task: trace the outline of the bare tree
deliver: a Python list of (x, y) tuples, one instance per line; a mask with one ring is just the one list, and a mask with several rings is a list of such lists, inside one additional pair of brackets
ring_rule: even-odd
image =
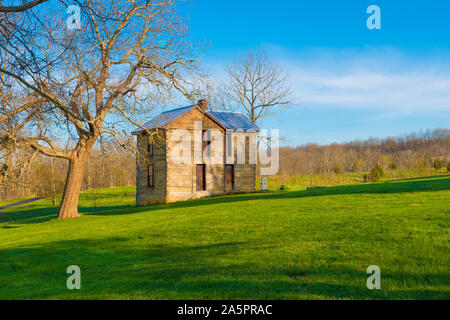
[[(82, 29), (67, 29), (65, 7), (45, 4), (40, 6), (39, 14), (32, 9), (27, 11), (36, 28), (35, 33), (20, 33), (16, 27), (13, 34), (9, 29), (2, 30), (9, 35), (13, 50), (5, 50), (13, 59), (14, 71), (0, 67), (0, 72), (16, 80), (17, 85), (44, 99), (47, 109), (34, 118), (32, 135), (16, 138), (17, 147), (28, 147), (45, 155), (68, 160), (69, 164), (66, 181), (59, 211), (59, 219), (78, 217), (78, 201), (84, 170), (89, 154), (99, 137), (106, 134), (112, 136), (120, 143), (131, 125), (140, 126), (145, 117), (150, 115), (155, 104), (171, 96), (174, 88), (189, 98), (187, 75), (195, 70), (196, 60), (191, 58), (190, 45), (185, 40), (185, 27), (176, 15), (173, 0), (147, 1), (136, 1), (130, 0), (105, 2), (98, 0), (75, 2), (80, 6)], [(61, 142), (66, 136), (66, 144)]]
[(422, 169), (431, 168), (435, 161), (441, 161), (444, 166), (450, 154), (450, 129), (445, 129), (426, 130), (426, 133), (415, 133), (408, 135), (383, 139), (370, 139), (363, 141), (355, 141), (339, 144), (323, 145), (309, 144), (296, 147), (280, 147), (280, 175), (326, 173), (340, 171), (344, 173), (369, 171), (378, 163), (385, 170)]
[(47, 0), (31, 0), (33, 1), (25, 2), (21, 5), (14, 5), (4, 6), (0, 1), (0, 12), (9, 12), (7, 13), (16, 12), (22, 12), (30, 9), (40, 4), (49, 1)]
[[(31, 152), (22, 152), (19, 156), (16, 152), (18, 148), (16, 137), (20, 136), (25, 126), (29, 124), (41, 111), (41, 107), (45, 100), (34, 93), (16, 87), (12, 78), (3, 73), (0, 76), (0, 187), (5, 190), (20, 186), (25, 188), (23, 175), (27, 166), (31, 163), (35, 155)], [(3, 53), (0, 57), (0, 67), (6, 70), (11, 67), (11, 62), (6, 52), (1, 52)], [(30, 158), (26, 159), (22, 156), (27, 156)], [(5, 48), (9, 48), (6, 44)]]
[(245, 55), (240, 57), (233, 62), (226, 70), (227, 74), (227, 78), (222, 87), (222, 95), (227, 103), (236, 106), (236, 108), (243, 110), (255, 124), (264, 117), (273, 113), (277, 108), (288, 105), (292, 102), (291, 93), (287, 73), (277, 64), (270, 59), (267, 54), (262, 51), (250, 51)]

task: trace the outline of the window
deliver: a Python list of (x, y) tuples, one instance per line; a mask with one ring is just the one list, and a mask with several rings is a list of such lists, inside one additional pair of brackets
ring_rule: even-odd
[[(210, 146), (211, 142), (210, 139), (210, 135), (208, 131), (204, 130), (202, 130), (202, 156), (207, 155), (205, 156), (209, 156), (210, 154), (210, 149), (209, 151), (206, 155), (205, 152), (205, 151), (208, 146)], [(206, 142), (205, 140), (205, 136), (207, 140)]]
[(204, 164), (197, 164), (197, 177), (196, 190), (199, 191), (205, 191), (206, 189), (206, 165)]
[(226, 154), (227, 157), (231, 157), (233, 154), (233, 136), (231, 132), (227, 132), (226, 136), (225, 136)]
[(148, 187), (153, 188), (154, 186), (154, 168), (153, 164), (149, 164), (148, 167), (148, 179), (147, 183)]
[(153, 159), (153, 145), (150, 143), (148, 143), (147, 146), (147, 155), (148, 159), (147, 174), (148, 172), (147, 179), (147, 185), (149, 188), (153, 188), (154, 186), (154, 164), (152, 163)]
[(228, 190), (233, 190), (234, 188), (234, 165), (225, 165), (225, 188)]
[(147, 149), (147, 153), (149, 161), (152, 161), (153, 159), (153, 145), (149, 143), (148, 142)]

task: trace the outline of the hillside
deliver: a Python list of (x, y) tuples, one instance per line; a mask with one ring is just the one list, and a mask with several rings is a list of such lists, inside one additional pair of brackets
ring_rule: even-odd
[[(223, 196), (142, 208), (134, 207), (134, 187), (84, 191), (80, 202), (82, 219), (60, 221), (55, 219), (57, 211), (48, 199), (0, 211), (0, 299), (209, 299), (275, 299), (450, 299), (449, 251), (450, 175), (432, 177), (414, 178), (368, 184), (355, 184), (289, 192)], [(382, 290), (368, 290), (366, 286), (366, 267), (379, 264), (382, 274)], [(81, 268), (81, 290), (69, 291), (66, 287), (66, 268), (73, 263)]]

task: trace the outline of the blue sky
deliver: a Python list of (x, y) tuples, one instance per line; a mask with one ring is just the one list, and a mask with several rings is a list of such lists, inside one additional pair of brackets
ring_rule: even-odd
[[(253, 0), (240, 1), (194, 0), (181, 8), (181, 13), (189, 17), (190, 32), (195, 42), (208, 42), (203, 62), (207, 71), (217, 73), (236, 56), (254, 47), (263, 47), (272, 58), (289, 71), (296, 104), (263, 122), (264, 128), (279, 128), (285, 143), (293, 146), (310, 142), (323, 144), (375, 137), (386, 137), (432, 128), (449, 128), (450, 119), (450, 0), (418, 1), (404, 1), (400, 0), (378, 1), (349, 0), (345, 1), (323, 0), (308, 1), (300, 0), (257, 1)], [(381, 8), (381, 30), (370, 30), (366, 27), (367, 7), (374, 4)]]

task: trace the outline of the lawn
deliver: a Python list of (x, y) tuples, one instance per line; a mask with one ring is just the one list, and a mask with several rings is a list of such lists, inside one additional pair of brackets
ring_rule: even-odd
[[(269, 190), (278, 190), (287, 188), (291, 191), (305, 190), (309, 187), (320, 186), (330, 186), (350, 184), (360, 183), (364, 182), (363, 174), (368, 174), (368, 172), (357, 172), (353, 173), (325, 174), (311, 174), (289, 175), (278, 175), (270, 177), (267, 182), (267, 186)], [(447, 168), (442, 168), (438, 170), (432, 168), (422, 168), (424, 169), (392, 170), (388, 170), (384, 171), (384, 175), (380, 181), (384, 181), (422, 177), (426, 177), (447, 174)], [(257, 188), (260, 189), (260, 179), (257, 179)]]
[[(55, 220), (57, 209), (51, 207), (50, 200), (42, 200), (26, 205), (0, 211), (0, 299), (281, 299), (450, 299), (449, 241), (450, 213), (450, 175), (387, 181), (371, 184), (341, 185), (309, 190), (273, 193), (260, 193), (215, 197), (141, 208), (134, 207), (134, 187), (125, 187), (84, 192), (80, 201), (82, 218), (64, 221)], [(73, 263), (81, 268), (81, 290), (67, 290), (66, 285), (66, 268)], [(381, 267), (381, 290), (370, 290), (366, 288), (367, 268), (370, 264)]]

